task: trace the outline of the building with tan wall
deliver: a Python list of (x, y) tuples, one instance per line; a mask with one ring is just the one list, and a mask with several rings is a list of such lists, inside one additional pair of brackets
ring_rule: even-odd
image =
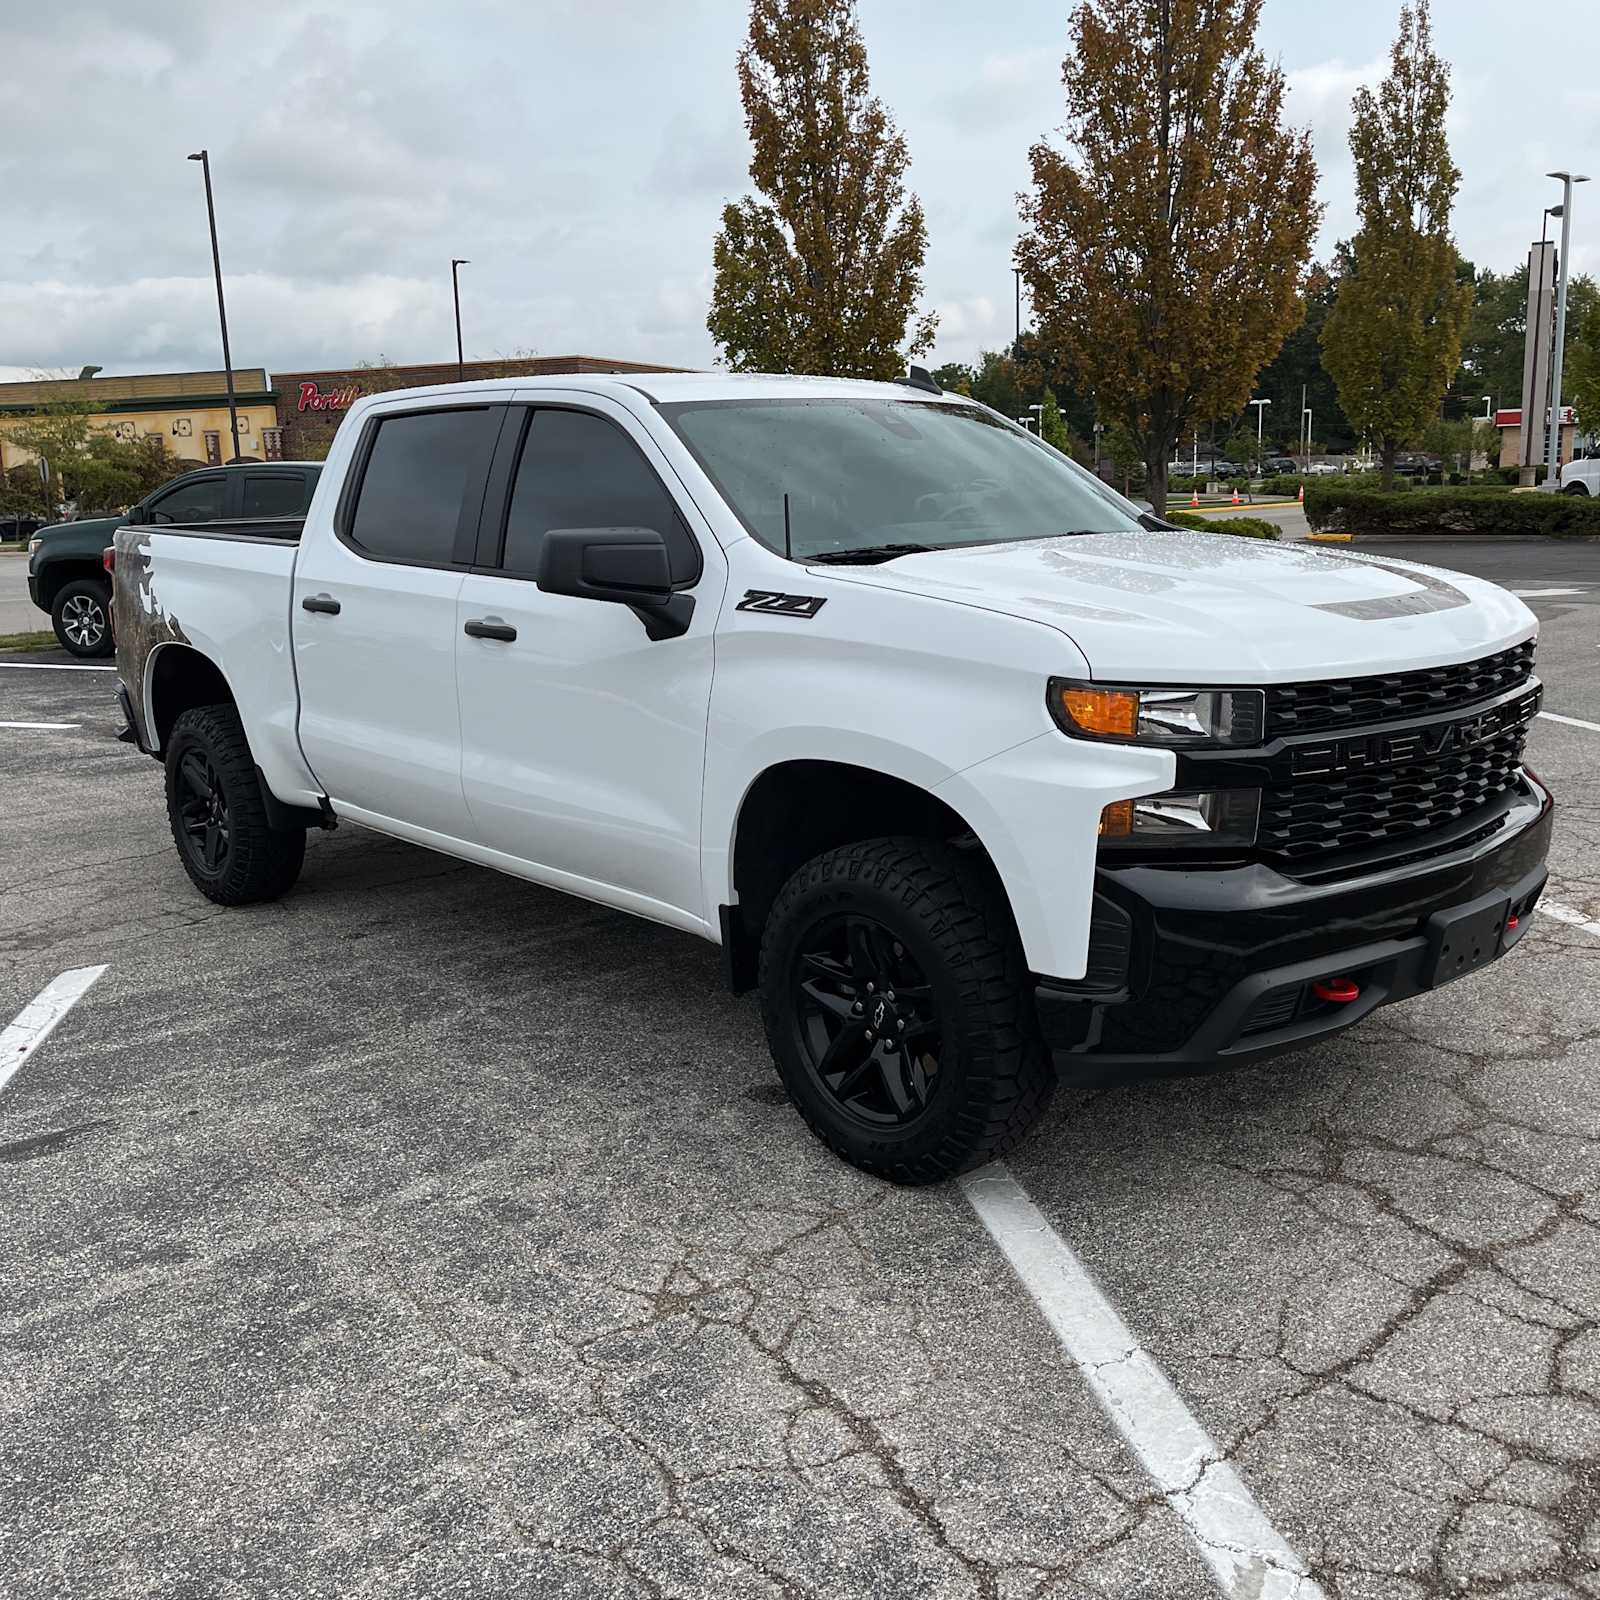
[[(213, 371), (0, 383), (0, 473), (33, 461), (30, 453), (10, 441), (9, 434), (46, 405), (83, 401), (101, 408), (90, 425), (129, 440), (151, 435), (162, 438), (174, 458), (186, 468), (218, 464), (232, 458), (233, 451), (224, 372)], [(283, 454), (277, 395), (264, 368), (234, 370), (240, 456), (245, 459), (278, 459)]]

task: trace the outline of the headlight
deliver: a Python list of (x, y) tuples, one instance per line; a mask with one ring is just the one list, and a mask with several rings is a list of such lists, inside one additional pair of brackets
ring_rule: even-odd
[(1250, 846), (1255, 842), (1260, 808), (1260, 790), (1243, 788), (1192, 792), (1167, 792), (1137, 799), (1117, 801), (1103, 808), (1098, 831), (1103, 845), (1113, 847), (1119, 845), (1209, 849)]
[(38, 551), (42, 544), (42, 539), (36, 537), (30, 539), (27, 547), (30, 557)]
[(1218, 690), (1111, 687), (1084, 684), (1054, 677), (1049, 681), (1047, 699), (1052, 716), (1065, 733), (1078, 737), (1169, 746), (1247, 746), (1260, 744), (1264, 727), (1264, 692), (1258, 689)]

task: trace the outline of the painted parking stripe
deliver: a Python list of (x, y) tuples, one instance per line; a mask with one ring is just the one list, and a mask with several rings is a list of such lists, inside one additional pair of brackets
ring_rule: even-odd
[(77, 723), (8, 721), (0, 721), (0, 728), (7, 729), (41, 730), (74, 729), (82, 725)]
[(1561, 724), (1578, 727), (1591, 731), (1600, 732), (1600, 722), (1591, 721), (1551, 712), (1539, 711), (1536, 716)]
[(0, 1092), (27, 1059), (45, 1040), (83, 995), (108, 968), (105, 964), (64, 971), (41, 991), (0, 1034)]
[(58, 670), (100, 672), (115, 672), (117, 668), (110, 666), (97, 666), (74, 663), (40, 663), (7, 661), (0, 663), (0, 669), (35, 670)]
[(1541, 898), (1535, 909), (1567, 925), (1576, 927), (1596, 937), (1600, 937), (1600, 919), (1591, 918), (1583, 911), (1546, 898)]
[(1585, 587), (1526, 589), (1514, 589), (1510, 591), (1514, 596), (1525, 599), (1530, 598), (1555, 597), (1579, 595), (1588, 592)]
[(1278, 1533), (1218, 1447), (1184, 1403), (1154, 1358), (1143, 1348), (1068, 1244), (1057, 1234), (1003, 1162), (994, 1162), (960, 1179), (966, 1197), (1108, 1415), (1187, 1528), (1223, 1592), (1231, 1600), (1326, 1600), (1302, 1560)]

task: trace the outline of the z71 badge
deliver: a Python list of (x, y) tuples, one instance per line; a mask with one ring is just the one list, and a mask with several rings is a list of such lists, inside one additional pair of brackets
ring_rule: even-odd
[(814, 617), (826, 602), (825, 598), (751, 589), (747, 591), (735, 610), (769, 613), (808, 619)]

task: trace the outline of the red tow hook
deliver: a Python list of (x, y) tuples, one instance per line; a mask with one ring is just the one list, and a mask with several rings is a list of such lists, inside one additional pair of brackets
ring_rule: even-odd
[(1508, 918), (1505, 926), (1508, 933), (1514, 931), (1519, 927), (1520, 919), (1518, 915), (1514, 914)]
[(1329, 979), (1315, 981), (1312, 985), (1313, 993), (1322, 1001), (1341, 1004), (1356, 1000), (1360, 994), (1359, 985), (1349, 978), (1338, 977)]

